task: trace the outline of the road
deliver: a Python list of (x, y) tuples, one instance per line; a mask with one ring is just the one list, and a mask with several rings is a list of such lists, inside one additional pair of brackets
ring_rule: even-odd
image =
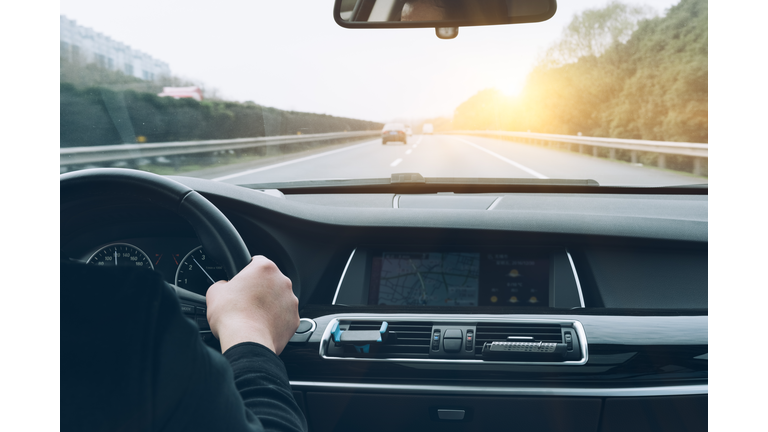
[(408, 144), (392, 143), (383, 146), (380, 139), (304, 156), (300, 154), (294, 158), (265, 165), (250, 167), (238, 166), (227, 172), (218, 172), (213, 180), (236, 184), (247, 184), (304, 180), (368, 178), (389, 178), (392, 173), (419, 173), (425, 177), (477, 177), (573, 179), (592, 179), (603, 185), (663, 186), (707, 183), (707, 178), (645, 166), (640, 166), (563, 151), (483, 137), (452, 135), (415, 135), (408, 138)]

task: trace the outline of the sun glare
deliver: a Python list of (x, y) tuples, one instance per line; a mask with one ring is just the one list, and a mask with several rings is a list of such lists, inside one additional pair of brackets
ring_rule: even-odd
[(524, 86), (524, 82), (510, 81), (496, 83), (495, 87), (502, 92), (505, 96), (515, 97), (519, 96)]

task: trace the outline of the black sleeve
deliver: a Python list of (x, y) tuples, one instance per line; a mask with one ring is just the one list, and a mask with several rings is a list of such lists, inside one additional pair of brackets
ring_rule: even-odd
[(292, 394), (286, 369), (281, 359), (271, 350), (260, 344), (252, 342), (244, 342), (231, 347), (224, 353), (224, 357), (229, 361), (234, 373), (234, 381), (247, 409), (257, 415), (266, 431), (307, 431), (306, 421)]
[[(245, 380), (242, 397), (236, 386), (233, 368), (224, 356), (202, 343), (196, 324), (182, 315), (178, 300), (172, 288), (164, 282), (159, 274), (148, 270), (116, 267), (104, 268), (62, 262), (61, 267), (60, 389), (61, 431), (235, 431), (251, 432), (269, 430), (291, 431), (306, 430), (306, 422), (293, 399), (282, 362), (274, 355), (257, 354), (252, 358), (246, 357), (259, 349), (252, 346), (238, 347), (232, 354)], [(274, 396), (275, 401), (263, 401)]]

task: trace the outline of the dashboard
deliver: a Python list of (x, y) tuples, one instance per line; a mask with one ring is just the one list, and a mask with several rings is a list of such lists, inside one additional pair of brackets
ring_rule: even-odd
[[(520, 429), (605, 431), (633, 427), (637, 430), (685, 430), (706, 427), (708, 383), (707, 194), (495, 193), (491, 194), (325, 193), (319, 194), (253, 190), (207, 180), (178, 177), (173, 178), (204, 195), (225, 214), (241, 234), (252, 255), (266, 255), (292, 280), (303, 324), (282, 354), (297, 401), (305, 412), (312, 430), (357, 430), (360, 424), (370, 425), (370, 431), (442, 428), (477, 431), (510, 417)], [(203, 295), (218, 266), (207, 257), (190, 225), (175, 214), (154, 207), (139, 197), (122, 196), (61, 198), (61, 258), (93, 263), (125, 259), (148, 263), (171, 284), (197, 283), (190, 290)], [(205, 335), (205, 323), (190, 302), (189, 317), (196, 316), (205, 341), (215, 347), (217, 341)]]

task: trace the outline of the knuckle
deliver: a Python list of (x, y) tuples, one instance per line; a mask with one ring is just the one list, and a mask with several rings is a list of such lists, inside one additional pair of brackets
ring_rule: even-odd
[(272, 272), (276, 270), (277, 270), (277, 266), (272, 261), (262, 257), (262, 259), (257, 262), (258, 267), (261, 271)]

